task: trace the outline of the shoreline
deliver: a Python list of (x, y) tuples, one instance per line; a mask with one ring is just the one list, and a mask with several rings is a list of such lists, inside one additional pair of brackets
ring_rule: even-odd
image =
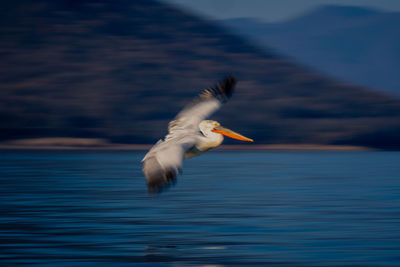
[[(123, 144), (109, 143), (106, 139), (92, 138), (34, 138), (32, 139), (24, 139), (16, 140), (0, 143), (0, 149), (29, 150), (51, 149), (56, 150), (149, 150), (154, 144)], [(235, 145), (222, 145), (214, 150), (275, 150), (320, 151), (364, 151), (377, 150), (375, 149), (361, 146), (339, 145), (309, 144), (258, 144), (254, 145), (240, 144)]]

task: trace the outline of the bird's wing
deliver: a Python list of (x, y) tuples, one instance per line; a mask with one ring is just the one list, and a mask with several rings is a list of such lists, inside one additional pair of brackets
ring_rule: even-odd
[(170, 122), (168, 128), (169, 132), (164, 141), (160, 139), (143, 158), (143, 171), (146, 177), (148, 187), (150, 192), (157, 193), (163, 189), (175, 183), (176, 177), (179, 173), (182, 167), (183, 157), (186, 151), (194, 146), (201, 137), (199, 134), (199, 123), (218, 109), (221, 105), (229, 99), (233, 92), (236, 81), (233, 76), (227, 76), (224, 81), (211, 88), (203, 90), (196, 99), (187, 106), (176, 116), (174, 120)]
[(197, 137), (196, 135), (191, 134), (184, 136), (176, 136), (176, 138), (171, 138), (165, 141), (160, 140), (157, 144), (153, 146), (151, 150), (148, 152), (143, 160), (143, 171), (146, 177), (149, 192), (154, 193), (159, 193), (164, 189), (174, 184), (175, 184), (177, 175), (181, 172), (184, 154), (187, 150), (195, 145)]
[(166, 137), (166, 140), (176, 137), (176, 135), (191, 133), (197, 133), (199, 130), (199, 125), (201, 121), (208, 117), (217, 110), (231, 97), (237, 80), (232, 76), (227, 76), (224, 80), (213, 87), (204, 90), (189, 104), (181, 111), (178, 114), (169, 124), (168, 129), (169, 133)]

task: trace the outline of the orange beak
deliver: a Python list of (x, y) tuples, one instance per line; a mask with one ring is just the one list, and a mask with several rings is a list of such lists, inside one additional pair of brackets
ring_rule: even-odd
[(221, 126), (217, 126), (217, 127), (210, 131), (224, 135), (231, 138), (244, 141), (248, 141), (253, 142), (253, 139), (248, 138), (244, 136), (229, 129), (225, 128)]

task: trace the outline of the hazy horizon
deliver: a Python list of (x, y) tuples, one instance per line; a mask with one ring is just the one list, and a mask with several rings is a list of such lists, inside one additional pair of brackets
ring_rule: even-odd
[(209, 0), (197, 1), (175, 0), (160, 0), (163, 2), (178, 6), (184, 8), (201, 16), (205, 16), (214, 19), (246, 18), (254, 18), (272, 22), (279, 22), (292, 19), (310, 11), (320, 6), (329, 5), (356, 6), (360, 7), (380, 9), (381, 10), (391, 12), (400, 12), (400, 1), (392, 0), (384, 0), (380, 1), (370, 0), (312, 0), (304, 1), (288, 0), (274, 1), (252, 0)]

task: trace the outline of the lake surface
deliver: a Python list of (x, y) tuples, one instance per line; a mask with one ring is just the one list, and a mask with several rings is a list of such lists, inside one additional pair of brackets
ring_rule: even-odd
[(148, 195), (140, 161), (146, 151), (20, 151), (2, 150), (0, 156), (0, 266), (19, 264), (59, 266), (236, 266), (400, 266), (400, 152), (336, 152), (216, 151), (185, 161), (183, 173), (176, 186), (158, 196)]

